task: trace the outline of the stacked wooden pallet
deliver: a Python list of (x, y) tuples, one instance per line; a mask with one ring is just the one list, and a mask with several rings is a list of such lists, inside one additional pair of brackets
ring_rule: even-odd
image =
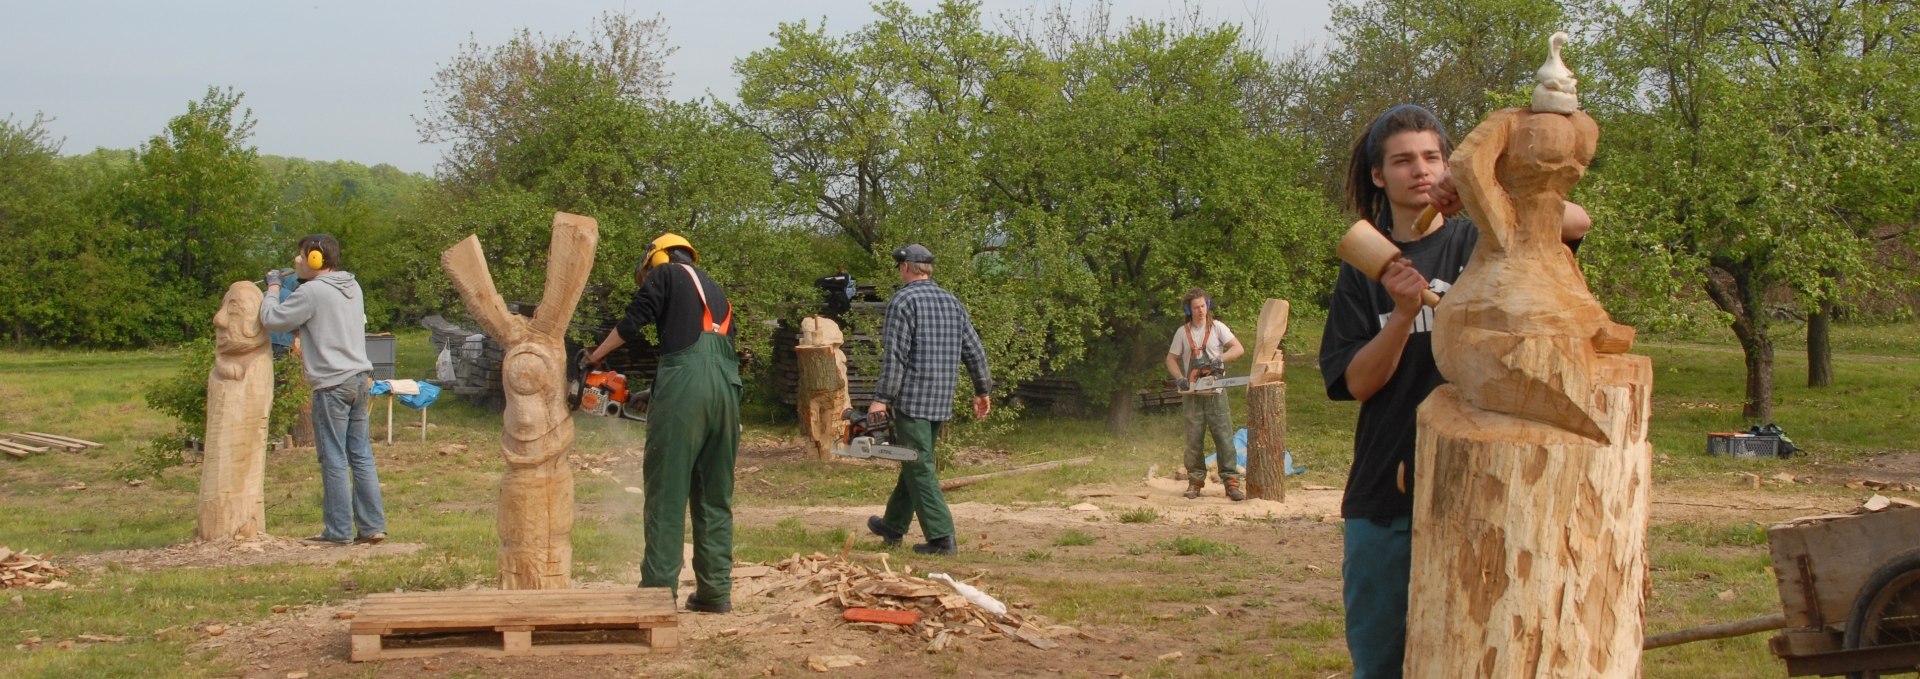
[(77, 452), (93, 448), (103, 447), (103, 444), (85, 440), (37, 432), (0, 433), (0, 452), (16, 458), (23, 458), (30, 454), (59, 450), (70, 452)]
[(679, 642), (678, 618), (670, 590), (662, 588), (623, 588), (587, 590), (492, 590), (370, 594), (350, 624), (351, 658), (354, 662), (440, 655), (455, 652), (492, 656), (534, 656), (628, 654), (675, 649)]

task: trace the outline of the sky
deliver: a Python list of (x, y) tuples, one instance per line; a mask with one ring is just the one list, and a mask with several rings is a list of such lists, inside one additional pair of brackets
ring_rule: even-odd
[[(257, 122), (252, 141), (263, 154), (393, 165), (409, 172), (432, 173), (443, 148), (420, 141), (414, 118), (423, 114), (433, 74), (469, 41), (498, 46), (521, 27), (551, 36), (586, 33), (594, 19), (609, 10), (663, 17), (676, 52), (668, 59), (672, 98), (683, 100), (711, 95), (730, 102), (737, 84), (732, 62), (770, 44), (778, 24), (804, 20), (838, 34), (857, 29), (876, 18), (866, 0), (685, 0), (678, 2), (543, 0), (410, 0), (313, 2), (172, 0), (168, 2), (63, 0), (10, 4), (0, 28), (0, 115), (22, 125), (39, 112), (52, 120), (46, 126), (68, 156), (99, 148), (135, 148), (163, 130), (165, 123), (214, 86), (236, 88)], [(1126, 17), (1167, 20), (1196, 7), (1205, 18), (1255, 27), (1274, 53), (1322, 38), (1329, 10), (1325, 0), (1113, 0), (1110, 6), (1116, 26)], [(981, 12), (989, 29), (1003, 29), (1012, 18), (1056, 5), (1055, 0), (985, 0)], [(925, 13), (937, 0), (909, 0), (907, 4)], [(1085, 11), (1089, 0), (1067, 5)]]

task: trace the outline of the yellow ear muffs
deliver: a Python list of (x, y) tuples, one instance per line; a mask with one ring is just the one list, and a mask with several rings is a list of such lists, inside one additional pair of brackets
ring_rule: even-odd
[(323, 269), (324, 257), (322, 252), (316, 248), (308, 251), (306, 257), (306, 261), (309, 267), (316, 270)]

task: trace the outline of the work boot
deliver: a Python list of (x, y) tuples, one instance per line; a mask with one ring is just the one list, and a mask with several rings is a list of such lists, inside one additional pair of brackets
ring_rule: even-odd
[(695, 595), (690, 595), (686, 602), (686, 610), (693, 612), (725, 614), (730, 612), (730, 602), (724, 601), (709, 603), (701, 600)]
[(1189, 489), (1182, 495), (1187, 499), (1196, 499), (1200, 497), (1201, 491), (1204, 485), (1204, 480), (1198, 479), (1194, 479), (1189, 481)]
[(1227, 478), (1224, 482), (1226, 495), (1232, 501), (1242, 501), (1247, 498), (1240, 488), (1240, 479), (1236, 478)]
[(957, 546), (953, 535), (939, 538), (932, 539), (927, 543), (918, 544), (912, 547), (914, 552), (921, 554), (948, 556), (957, 555)]
[(885, 525), (881, 516), (870, 516), (867, 521), (867, 526), (870, 532), (882, 539), (883, 545), (890, 548), (899, 546), (903, 538), (903, 534), (891, 531)]

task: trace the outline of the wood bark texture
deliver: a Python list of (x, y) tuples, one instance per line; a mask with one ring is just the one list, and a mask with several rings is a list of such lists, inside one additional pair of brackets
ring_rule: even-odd
[(470, 236), (442, 253), (441, 264), (460, 294), (469, 314), (506, 352), (502, 364), (505, 405), (502, 451), (506, 466), (502, 476), (497, 523), (500, 536), (499, 579), (500, 589), (564, 589), (570, 586), (574, 485), (567, 458), (575, 437), (571, 411), (566, 405), (564, 377), (568, 358), (563, 345), (564, 335), (592, 267), (598, 236), (597, 222), (589, 217), (556, 212), (552, 225), (544, 292), (532, 319), (511, 313), (495, 287), (477, 236)]
[(1408, 677), (1639, 677), (1643, 631), (1651, 448), (1646, 435), (1653, 375), (1649, 358), (1622, 354), (1632, 344), (1633, 328), (1614, 323), (1591, 293), (1560, 233), (1567, 191), (1580, 179), (1596, 148), (1598, 129), (1586, 113), (1537, 113), (1511, 108), (1494, 113), (1460, 144), (1450, 161), (1453, 177), (1481, 235), (1473, 257), (1435, 312), (1432, 350), (1448, 381), (1420, 406), (1414, 476), (1413, 560), (1405, 669)]
[(240, 281), (230, 285), (213, 320), (215, 331), (215, 359), (207, 384), (207, 423), (196, 535), (202, 541), (254, 538), (265, 534), (264, 477), (269, 418), (273, 395), (273, 370), (269, 337), (258, 317), (264, 294), (250, 281)]
[(846, 357), (842, 349), (845, 336), (833, 320), (819, 315), (803, 319), (799, 344), (796, 348), (801, 397), (797, 406), (801, 428), (808, 441), (807, 446), (814, 459), (827, 462), (833, 458), (833, 447), (843, 434), (846, 425), (843, 414), (851, 406)]
[(1281, 343), (1287, 329), (1290, 304), (1286, 300), (1268, 299), (1263, 304), (1256, 331), (1250, 385), (1248, 389), (1248, 457), (1246, 470), (1247, 494), (1249, 498), (1281, 501), (1285, 499), (1286, 386), (1283, 381), (1284, 359)]

